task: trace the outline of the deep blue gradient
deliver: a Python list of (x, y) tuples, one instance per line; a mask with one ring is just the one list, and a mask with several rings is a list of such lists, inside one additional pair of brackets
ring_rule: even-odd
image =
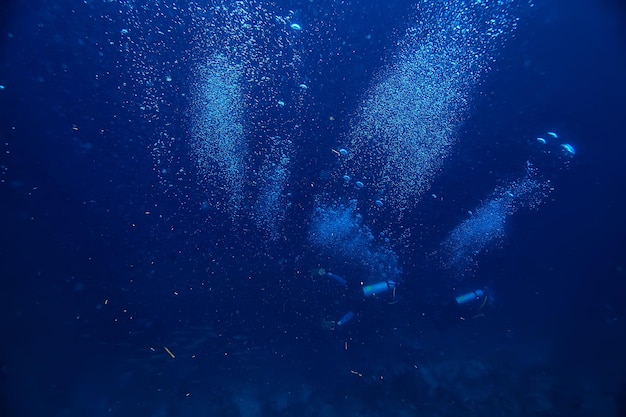
[[(319, 36), (303, 41), (302, 70), (312, 96), (293, 118), (301, 127), (295, 142), (288, 191), (291, 197), (280, 240), (268, 241), (247, 218), (233, 227), (228, 213), (206, 205), (195, 176), (156, 172), (152, 145), (163, 126), (179, 140), (168, 155), (189, 174), (195, 170), (185, 139), (190, 135), (191, 60), (172, 65), (172, 78), (190, 81), (164, 91), (160, 116), (148, 119), (138, 106), (145, 92), (134, 84), (119, 40), (125, 17), (116, 1), (34, 1), (13, 1), (0, 16), (0, 146), (0, 415), (7, 416), (363, 416), (626, 416), (626, 163), (626, 13), (618, 2), (589, 0), (539, 1), (525, 13), (479, 85), (455, 145), (427, 195), (445, 195), (445, 205), (428, 197), (406, 212), (401, 225), (414, 231), (410, 241), (395, 247), (402, 271), (396, 300), (361, 300), (351, 288), (344, 292), (315, 268), (327, 268), (356, 284), (364, 270), (312, 249), (308, 231), (317, 196), (343, 189), (328, 179), (337, 158), (328, 150), (337, 146), (370, 83), (393, 57), (397, 43), (411, 22), (415, 1), (393, 0), (381, 2), (279, 1), (276, 10), (294, 10), (307, 31), (307, 22), (322, 22)], [(534, 137), (552, 129), (578, 150), (566, 170), (536, 156), (537, 166), (551, 178), (554, 191), (538, 210), (518, 212), (507, 221), (504, 241), (478, 255), (476, 268), (462, 283), (450, 279), (434, 258), (441, 240), (497, 187), (519, 176), (527, 159), (535, 156)], [(488, 286), (495, 301), (479, 311), (459, 309), (454, 305), (455, 293)], [(181, 49), (195, 42), (183, 14), (169, 35)], [(331, 324), (353, 307), (357, 313), (349, 325), (337, 330)], [(381, 227), (374, 221), (368, 226), (376, 237)], [(158, 67), (161, 57), (145, 57)]]

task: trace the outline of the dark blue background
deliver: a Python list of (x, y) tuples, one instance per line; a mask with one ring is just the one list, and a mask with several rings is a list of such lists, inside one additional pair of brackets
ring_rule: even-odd
[[(311, 58), (305, 64), (311, 85), (323, 87), (305, 110), (302, 136), (318, 139), (296, 145), (296, 158), (307, 163), (295, 164), (291, 186), (295, 208), (289, 212), (287, 240), (265, 250), (255, 234), (232, 236), (225, 214), (194, 211), (193, 180), (187, 179), (174, 196), (165, 196), (155, 174), (149, 149), (154, 132), (128, 103), (133, 93), (119, 88), (127, 76), (114, 52), (99, 54), (122, 23), (99, 18), (107, 3), (50, 3), (29, 1), (4, 6), (0, 39), (1, 68), (0, 183), (1, 377), (5, 415), (28, 415), (45, 410), (60, 415), (72, 396), (67, 387), (94, 374), (103, 373), (103, 386), (116, 384), (117, 376), (106, 371), (106, 364), (126, 361), (124, 346), (162, 346), (162, 338), (183, 327), (206, 326), (237, 341), (240, 335), (301, 364), (311, 380), (319, 383), (343, 365), (339, 357), (345, 336), (321, 330), (313, 319), (333, 298), (307, 280), (290, 280), (306, 275), (307, 263), (296, 258), (306, 252), (306, 223), (313, 204), (310, 180), (333, 166), (326, 150), (348, 126), (326, 122), (327, 113), (345, 121), (407, 25), (413, 2), (356, 3), (288, 2), (280, 7), (295, 10), (304, 18), (323, 20), (333, 33), (324, 43), (309, 45)], [(551, 353), (550, 372), (565, 380), (574, 374), (613, 393), (624, 416), (626, 252), (625, 141), (623, 122), (626, 118), (626, 14), (617, 2), (580, 0), (538, 3), (502, 51), (480, 87), (454, 153), (432, 190), (453, 196), (442, 213), (425, 204), (405, 220), (412, 226), (426, 223), (414, 247), (399, 249), (404, 275), (404, 297), (397, 306), (367, 305), (349, 336), (365, 346), (349, 360), (356, 364), (376, 352), (395, 352), (385, 339), (394, 327), (420, 334), (422, 313), (439, 315), (450, 290), (424, 260), (427, 253), (504, 178), (514, 174), (509, 167), (524, 165), (532, 137), (553, 129), (578, 150), (568, 169), (553, 173), (555, 191), (537, 213), (521, 211), (510, 219), (503, 248), (479, 257), (480, 268), (466, 285), (491, 285), (498, 300), (489, 320), (468, 329), (443, 319), (444, 334), (430, 333), (432, 346), (445, 345), (447, 339), (471, 337), (470, 350), (488, 350), (505, 338), (521, 348), (539, 342)], [(178, 134), (185, 135), (185, 100), (172, 94), (170, 111), (162, 117), (181, 123)], [(328, 374), (315, 370), (323, 359), (329, 362)], [(42, 402), (41, 408), (23, 405), (29, 401)]]

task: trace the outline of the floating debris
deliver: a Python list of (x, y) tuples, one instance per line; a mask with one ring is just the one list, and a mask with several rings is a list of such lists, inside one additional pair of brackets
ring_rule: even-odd
[(175, 355), (172, 352), (168, 347), (164, 346), (165, 351), (167, 352), (172, 359), (175, 359)]

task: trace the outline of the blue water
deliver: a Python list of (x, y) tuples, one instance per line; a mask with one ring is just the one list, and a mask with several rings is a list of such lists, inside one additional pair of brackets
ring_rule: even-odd
[[(619, 2), (604, 1), (329, 1), (120, 1), (9, 2), (0, 18), (0, 220), (1, 416), (416, 416), (626, 416), (626, 221), (623, 122), (626, 117), (626, 12)], [(454, 299), (477, 289), (477, 296), (461, 306)], [(365, 288), (378, 283), (381, 292), (371, 296)]]

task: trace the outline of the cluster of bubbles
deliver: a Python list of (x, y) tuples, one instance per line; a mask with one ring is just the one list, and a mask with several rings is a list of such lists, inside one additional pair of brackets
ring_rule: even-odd
[(442, 2), (423, 2), (417, 12), (417, 25), (408, 30), (391, 65), (387, 66), (368, 90), (351, 123), (351, 132), (344, 138), (351, 155), (343, 159), (342, 175), (368, 175), (368, 185), (384, 193), (393, 204), (393, 208), (400, 211), (415, 205), (440, 171), (444, 160), (456, 140), (457, 134), (468, 108), (468, 102), (481, 75), (489, 66), (495, 46), (501, 36), (513, 30), (518, 19), (513, 16), (512, 1), (452, 1)]
[[(183, 4), (156, 2), (139, 6), (131, 1), (121, 1), (116, 4), (121, 15), (127, 16), (127, 26), (120, 30), (119, 48), (132, 68), (131, 77), (135, 86), (143, 91), (142, 97), (133, 96), (132, 107), (139, 97), (139, 111), (159, 131), (152, 147), (154, 169), (164, 187), (174, 191), (182, 178), (194, 172), (184, 168), (190, 155), (172, 155), (186, 150), (177, 138), (185, 134), (200, 188), (206, 195), (200, 198), (202, 204), (226, 213), (237, 223), (240, 218), (251, 219), (258, 228), (274, 239), (279, 235), (286, 205), (286, 186), (290, 171), (291, 138), (286, 137), (285, 132), (295, 132), (302, 108), (306, 87), (299, 73), (301, 64), (301, 26), (296, 22), (292, 10), (283, 14), (271, 9), (273, 5), (251, 0), (219, 0), (211, 3), (190, 2)], [(181, 133), (177, 124), (167, 120), (167, 115), (160, 110), (176, 101), (185, 101), (189, 123), (187, 132)]]
[[(243, 75), (241, 69), (222, 55), (216, 55), (207, 63), (197, 68), (192, 94), (194, 104), (192, 113), (191, 134), (191, 146), (195, 157), (199, 175), (204, 186), (221, 187), (227, 190), (227, 210), (234, 215), (241, 209), (245, 179), (246, 160), (248, 156), (243, 123), (244, 113), (244, 95), (241, 87)], [(211, 205), (220, 204), (218, 200)], [(205, 190), (209, 195), (211, 190)]]
[[(156, 170), (163, 184), (174, 189), (173, 176), (187, 176), (182, 155), (174, 156), (175, 149), (190, 150), (205, 204), (229, 214), (232, 219), (249, 218), (270, 240), (280, 239), (290, 200), (289, 186), (294, 152), (293, 142), (301, 139), (299, 131), (308, 88), (300, 74), (302, 38), (309, 27), (296, 20), (292, 11), (283, 16), (269, 10), (264, 3), (251, 0), (221, 0), (207, 5), (191, 2), (182, 10), (159, 2), (137, 8), (131, 0), (119, 3), (128, 17), (128, 27), (121, 30), (119, 46), (133, 66), (133, 80), (145, 93), (138, 109), (160, 130), (152, 147)], [(407, 30), (390, 62), (375, 78), (356, 109), (338, 150), (339, 168), (333, 178), (354, 189), (358, 198), (368, 197), (365, 213), (375, 209), (401, 221), (405, 210), (415, 208), (441, 170), (458, 135), (481, 77), (489, 68), (499, 43), (517, 26), (517, 3), (512, 0), (421, 1), (415, 11), (414, 26)], [(399, 273), (398, 258), (391, 245), (409, 244), (407, 235), (390, 243), (388, 232), (376, 238), (362, 216), (356, 200), (347, 201), (345, 193), (333, 197), (324, 189), (311, 214), (308, 239), (314, 249), (324, 256), (361, 268), (368, 277), (395, 279)], [(522, 207), (537, 207), (549, 192), (550, 186), (530, 165), (522, 177), (494, 191), (492, 197), (453, 230), (441, 245), (447, 269), (465, 271), (474, 264), (476, 256), (502, 239), (507, 219)], [(169, 131), (175, 126), (159, 113), (174, 95), (185, 98), (189, 107), (188, 148), (176, 146), (178, 134)], [(573, 146), (561, 143), (559, 148), (569, 157), (575, 153)], [(192, 70), (179, 80), (173, 74), (182, 67)], [(551, 144), (546, 139), (538, 140), (542, 144)]]
[(324, 257), (343, 262), (348, 265), (361, 267), (364, 279), (396, 279), (400, 272), (397, 255), (389, 248), (377, 241), (369, 228), (363, 224), (363, 218), (358, 212), (356, 200), (352, 200), (346, 204), (338, 203), (327, 204), (317, 201), (311, 220), (309, 239), (312, 246)]
[(292, 144), (291, 140), (285, 140), (277, 136), (271, 138), (271, 151), (266, 154), (257, 181), (259, 191), (253, 211), (252, 215), (260, 229), (266, 231), (268, 237), (272, 240), (277, 240), (281, 235), (281, 226), (285, 219), (285, 214), (291, 204), (290, 194), (286, 191), (290, 174), (289, 169), (291, 164)]
[(522, 177), (511, 182), (505, 186), (496, 188), (489, 199), (479, 206), (476, 210), (469, 212), (469, 218), (463, 221), (452, 230), (441, 244), (442, 248), (444, 266), (452, 272), (453, 277), (460, 278), (475, 268), (477, 256), (489, 249), (500, 244), (505, 235), (505, 227), (507, 220), (521, 208), (536, 209), (547, 197), (552, 190), (550, 180), (541, 177), (531, 163), (527, 163), (526, 172)]
[[(392, 211), (400, 221), (406, 209), (414, 207), (440, 172), (444, 161), (455, 142), (461, 125), (467, 113), (470, 99), (481, 76), (488, 69), (501, 36), (515, 30), (517, 23), (513, 1), (472, 1), (453, 0), (444, 2), (421, 2), (416, 13), (416, 25), (407, 31), (392, 62), (377, 77), (366, 93), (350, 124), (350, 130), (343, 139), (344, 147), (335, 151), (340, 161), (338, 176), (345, 185), (353, 185), (357, 191), (367, 188), (371, 191), (362, 194), (370, 200), (365, 206), (377, 210), (388, 207), (387, 215), (392, 218)], [(540, 185), (528, 179), (520, 187), (526, 190), (523, 194), (511, 184), (509, 190), (478, 211), (479, 215), (460, 226), (451, 236), (447, 245), (454, 254), (449, 263), (460, 263), (500, 234), (504, 220), (527, 194), (540, 191)], [(318, 246), (326, 245), (336, 251), (343, 247), (352, 254), (357, 253), (354, 246), (361, 244), (364, 252), (371, 251), (372, 241), (365, 245), (361, 230), (349, 216), (346, 207), (318, 207), (314, 213), (311, 229), (311, 240)], [(518, 196), (506, 199), (513, 191)], [(411, 235), (405, 230), (402, 240)]]

